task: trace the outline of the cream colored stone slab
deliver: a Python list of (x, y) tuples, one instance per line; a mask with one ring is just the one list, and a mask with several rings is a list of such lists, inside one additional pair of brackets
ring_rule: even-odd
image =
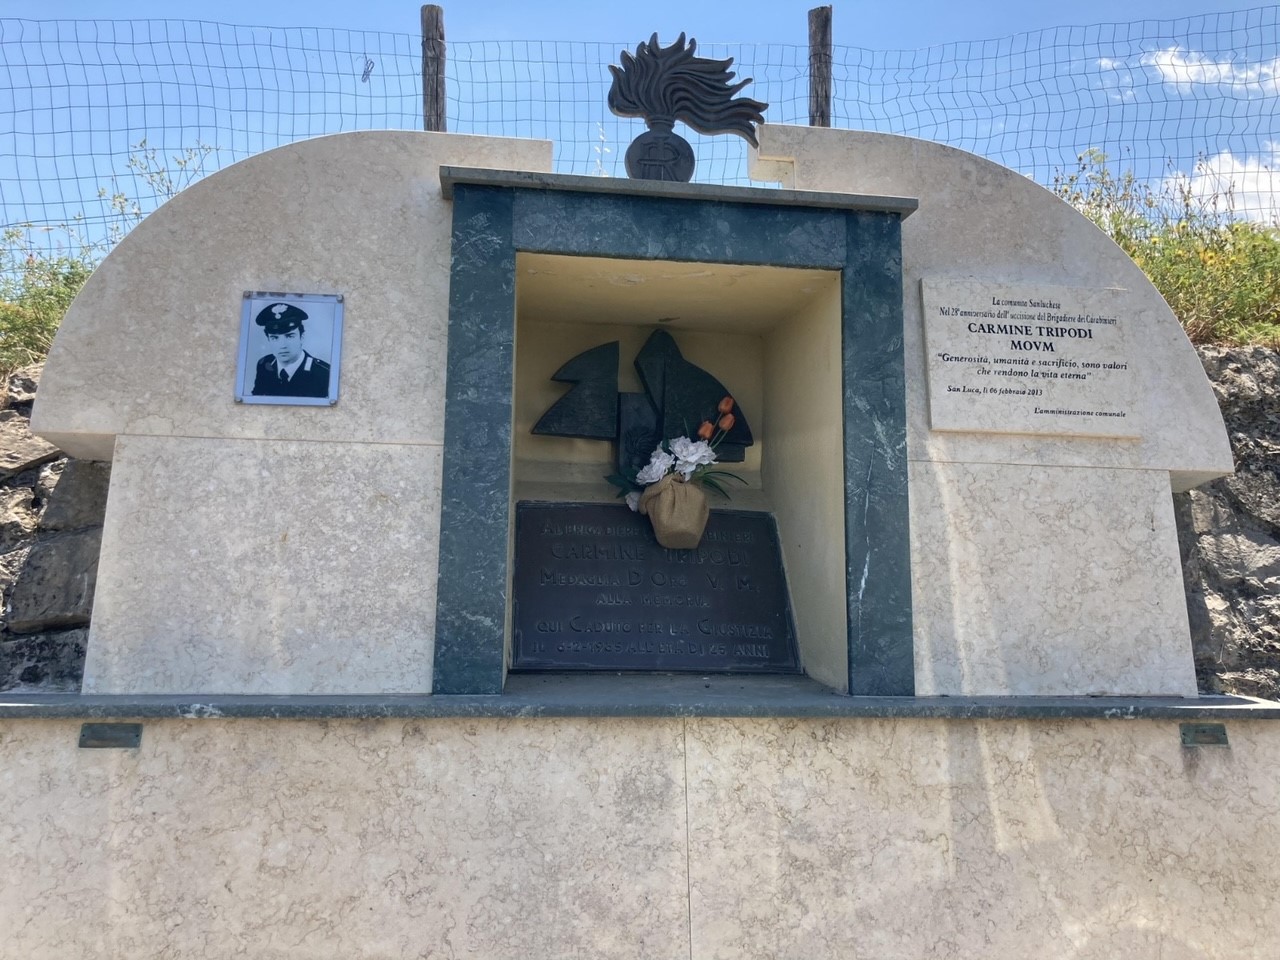
[(840, 691), (848, 688), (848, 621), (844, 525), (845, 513), (843, 421), (833, 413), (842, 407), (840, 288), (832, 282), (817, 301), (805, 305), (765, 340), (766, 373), (765, 399), (770, 435), (769, 456), (762, 461), (765, 486), (772, 496), (790, 592), (803, 670), (810, 676)]
[(1128, 343), (1129, 320), (1117, 309), (1124, 292), (1048, 285), (1010, 285), (984, 280), (927, 277), (921, 280), (930, 420), (933, 430), (1137, 438), (1141, 433), (1136, 404), (1137, 363)]
[(691, 925), (694, 960), (918, 960), (929, 957), (1208, 960), (1271, 956), (1279, 935), (1280, 796), (1273, 773), (1280, 761), (1280, 734), (1268, 722), (1229, 722), (1230, 748), (1182, 748), (1176, 721), (815, 721), (689, 720), (688, 753)]
[(916, 692), (920, 695), (1195, 695), (1196, 689), (1176, 533), (1167, 479), (1161, 471), (1046, 468), (992, 464), (916, 463), (909, 464)]
[(4, 957), (26, 960), (132, 960), (239, 956), (273, 960), (490, 960), (576, 957), (661, 960), (689, 957), (682, 720), (652, 721), (146, 721), (139, 750), (77, 750), (78, 721), (38, 721), (0, 726), (0, 841), (6, 875), (0, 891)]
[[(1233, 471), (1232, 455), (1216, 402), (1199, 360), (1174, 316), (1142, 271), (1087, 219), (1027, 177), (972, 154), (927, 141), (870, 132), (767, 125), (760, 130), (760, 147), (752, 169), (774, 180), (788, 166), (796, 189), (917, 197), (920, 208), (902, 223), (908, 446), (910, 459), (1088, 466), (1155, 468), (1169, 471), (1173, 488), (1183, 489)], [(1130, 320), (1131, 343), (1142, 351), (1137, 379), (1139, 421), (1145, 429), (1141, 442), (1118, 444), (1111, 440), (1052, 436), (945, 433), (929, 429), (920, 279), (937, 276), (999, 278), (1004, 283), (1118, 289), (1127, 291), (1115, 309)]]
[(441, 449), (433, 446), (210, 440), (124, 436), (117, 440), (83, 689), (92, 693), (246, 693), (285, 694), (429, 692), (431, 688), (440, 500)]
[[(146, 219), (106, 258), (68, 311), (51, 351), (33, 414), (33, 430), (78, 457), (110, 459), (112, 438), (117, 434), (421, 443), (442, 442), (452, 206), (441, 197), (438, 167), (447, 164), (549, 171), (552, 146), (546, 142), (402, 131), (345, 133), (297, 142), (241, 161), (189, 187)], [(235, 404), (234, 393), (242, 292), (247, 290), (342, 294), (345, 299), (339, 404), (331, 408)]]

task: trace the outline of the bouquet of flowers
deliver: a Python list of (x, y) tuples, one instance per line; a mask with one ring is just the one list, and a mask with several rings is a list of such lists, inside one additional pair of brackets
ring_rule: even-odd
[(706, 499), (699, 486), (709, 488), (728, 499), (723, 480), (730, 479), (746, 484), (742, 477), (722, 469), (711, 469), (717, 464), (715, 449), (734, 425), (733, 398), (727, 395), (719, 403), (714, 419), (703, 420), (696, 432), (697, 440), (682, 436), (661, 441), (654, 450), (649, 462), (632, 477), (616, 474), (605, 478), (618, 487), (630, 508), (650, 517), (660, 544), (673, 549), (693, 549), (700, 541), (709, 513)]

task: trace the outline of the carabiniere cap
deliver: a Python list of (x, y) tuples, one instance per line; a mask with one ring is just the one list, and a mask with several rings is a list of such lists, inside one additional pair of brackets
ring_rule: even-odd
[(281, 335), (298, 328), (308, 317), (307, 313), (292, 304), (278, 302), (269, 305), (261, 310), (255, 318), (255, 323), (264, 328), (266, 335)]

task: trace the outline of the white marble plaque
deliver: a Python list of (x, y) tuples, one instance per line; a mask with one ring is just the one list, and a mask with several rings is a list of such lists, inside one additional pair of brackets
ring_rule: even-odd
[(1123, 290), (931, 278), (921, 280), (931, 424), (933, 430), (1135, 438), (1141, 435), (1136, 408), (1137, 371), (1128, 346), (1128, 319), (1122, 314)]

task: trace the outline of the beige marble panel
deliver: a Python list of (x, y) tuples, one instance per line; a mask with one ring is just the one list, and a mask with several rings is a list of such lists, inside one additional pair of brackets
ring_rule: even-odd
[[(50, 353), (33, 415), (33, 429), (76, 457), (110, 459), (117, 434), (424, 443), (442, 440), (452, 206), (441, 197), (438, 168), (444, 164), (549, 171), (551, 143), (418, 132), (379, 131), (342, 134), (302, 141), (238, 162), (183, 191), (145, 220), (107, 257), (69, 309)], [(345, 295), (340, 401), (333, 408), (235, 404), (233, 398), (243, 293), (246, 289)]]
[(26, 960), (152, 960), (156, 958), (251, 957), (261, 960), (484, 960), (556, 958), (688, 958), (682, 721), (147, 721), (139, 750), (77, 750), (78, 721), (17, 722), (0, 726), (0, 840), (6, 877), (0, 885), (1, 955)]
[(1038, 957), (1066, 960), (1202, 960), (1271, 956), (1280, 933), (1280, 792), (1273, 773), (1280, 761), (1278, 728), (1265, 722), (1229, 722), (1230, 748), (1182, 748), (1174, 721), (791, 721), (706, 719), (688, 722), (688, 771), (692, 956), (696, 960), (811, 960)]
[(79, 721), (13, 721), (0, 724), (0, 834), (8, 882), (0, 884), (5, 955), (35, 960), (251, 956), (265, 958), (652, 958), (820, 960), (1023, 956), (1107, 960), (1116, 956), (1186, 960), (1268, 956), (1279, 935), (1280, 741), (1274, 721), (1229, 721), (1230, 748), (1182, 748), (1176, 721), (726, 720), (596, 720), (146, 721), (138, 750), (78, 750)]
[(789, 322), (773, 331), (765, 343), (766, 373), (765, 397), (771, 440), (763, 471), (766, 488), (772, 495), (790, 592), (802, 664), (806, 674), (842, 692), (848, 688), (848, 628), (844, 517), (845, 509), (843, 422), (829, 413), (842, 407), (842, 389), (840, 289), (833, 276), (819, 300), (799, 308)]
[(285, 694), (427, 692), (431, 689), (440, 499), (441, 449), (434, 446), (196, 439), (122, 436), (117, 443), (83, 686), (91, 693), (260, 693)]
[[(904, 332), (907, 384), (908, 454), (911, 459), (1151, 468), (1169, 471), (1175, 489), (1183, 489), (1233, 471), (1233, 463), (1221, 416), (1203, 369), (1175, 317), (1139, 268), (1090, 222), (1029, 178), (975, 155), (928, 141), (860, 131), (766, 125), (760, 132), (758, 176), (774, 179), (786, 168), (799, 189), (918, 197), (920, 208), (903, 222)], [(1142, 442), (1008, 435), (938, 433), (929, 429), (920, 280), (925, 277), (969, 278), (992, 282), (1123, 289), (1115, 308), (1129, 318), (1140, 378), (1138, 415), (1145, 431)]]
[(1164, 472), (915, 462), (909, 465), (916, 684), (918, 695), (1195, 695), (1196, 689), (1171, 498)]

